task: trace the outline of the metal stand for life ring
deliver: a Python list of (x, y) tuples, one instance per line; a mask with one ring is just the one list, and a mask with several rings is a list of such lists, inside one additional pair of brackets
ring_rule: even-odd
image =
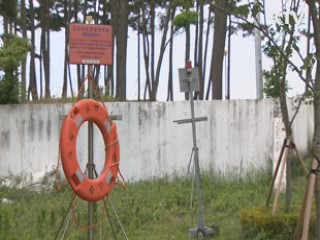
[(207, 237), (213, 237), (218, 235), (219, 231), (218, 227), (207, 227), (204, 222), (203, 215), (203, 211), (202, 207), (203, 205), (201, 197), (201, 181), (199, 161), (199, 150), (197, 146), (196, 129), (195, 123), (201, 121), (207, 121), (207, 117), (195, 118), (194, 107), (193, 91), (199, 91), (199, 87), (198, 68), (192, 68), (191, 61), (187, 61), (185, 69), (179, 69), (180, 89), (181, 92), (189, 92), (190, 103), (191, 107), (191, 119), (185, 119), (173, 121), (179, 124), (190, 123), (192, 124), (193, 146), (193, 156), (194, 160), (196, 181), (197, 197), (198, 216), (198, 220), (197, 227), (189, 229), (189, 236), (196, 237), (200, 239)]
[[(93, 179), (94, 179), (94, 171), (95, 171), (93, 158), (94, 160), (93, 147), (93, 123), (89, 121), (88, 124), (88, 162), (87, 164), (88, 178)], [(88, 96), (91, 100), (93, 97), (93, 89), (92, 85), (93, 71), (92, 72), (93, 65), (89, 63), (88, 68), (88, 77), (91, 78), (88, 82)], [(88, 202), (88, 222), (90, 226), (94, 223), (94, 215), (95, 203), (93, 202)], [(88, 232), (88, 240), (92, 240), (94, 239), (94, 235), (93, 230), (91, 227)], [(109, 119), (114, 120), (122, 120), (122, 116), (120, 115), (111, 115), (110, 114)], [(90, 25), (92, 21), (92, 16), (87, 16), (86, 20)], [(110, 200), (108, 200), (111, 205), (113, 210), (115, 211), (115, 210)], [(124, 232), (126, 239), (127, 239), (125, 232)]]
[[(94, 168), (93, 153), (93, 123), (89, 121), (88, 124), (88, 164), (87, 162), (88, 178), (93, 179)], [(95, 203), (91, 202), (88, 202), (88, 222), (90, 226), (93, 224), (94, 220), (94, 213)], [(92, 85), (92, 83), (89, 79), (88, 84), (88, 92), (89, 98), (93, 98)], [(88, 234), (88, 240), (93, 240), (94, 236), (93, 229), (89, 229)], [(88, 77), (91, 78), (92, 76), (92, 65), (88, 65)]]
[[(103, 57), (100, 56), (100, 52), (89, 51), (89, 47), (91, 46), (93, 41), (102, 41), (112, 45), (112, 28), (109, 26), (96, 26), (88, 27), (83, 24), (78, 27), (72, 26), (74, 27), (69, 26), (69, 36), (76, 36), (77, 40), (71, 41), (69, 43), (69, 51), (72, 47), (77, 50), (70, 52), (69, 61), (70, 64), (85, 64), (88, 68), (88, 73), (87, 78), (83, 80), (88, 80), (88, 98), (93, 100), (93, 86), (97, 90), (97, 86), (93, 82), (93, 64), (102, 65), (112, 65), (112, 50), (110, 49), (103, 51)], [(85, 173), (88, 179), (95, 179), (100, 177), (95, 169), (93, 147), (93, 121), (87, 120), (88, 122), (88, 160)], [(94, 240), (94, 235), (93, 228), (97, 225), (94, 222), (95, 199), (89, 199), (82, 198), (88, 202), (88, 227), (84, 227), (79, 225), (79, 221), (77, 224), (78, 225), (88, 230), (88, 240)], [(106, 205), (105, 199), (107, 199), (114, 213), (126, 240), (129, 240), (114, 206), (108, 196), (103, 196), (105, 197), (99, 200), (103, 200), (104, 205), (114, 237), (116, 237)], [(66, 226), (61, 239), (63, 239), (70, 221), (73, 209), (73, 205), (76, 193), (72, 196), (72, 200), (57, 232), (54, 239), (57, 239), (60, 231), (66, 219), (67, 215), (69, 215)], [(78, 47), (78, 41), (84, 42), (82, 50), (86, 50), (90, 53), (84, 57), (79, 54)], [(122, 115), (109, 115), (107, 120), (122, 120)], [(92, 32), (93, 29), (98, 32), (97, 36), (90, 35), (88, 40), (84, 33)], [(87, 14), (86, 19), (87, 24), (90, 25), (93, 21), (93, 17)], [(85, 81), (79, 90), (79, 94), (80, 94), (83, 89)], [(96, 92), (97, 97), (100, 97), (100, 91)], [(72, 34), (71, 29), (73, 32), (77, 31), (79, 35), (75, 34)], [(79, 176), (77, 176), (77, 181), (81, 182)], [(78, 127), (83, 123), (81, 118), (80, 124)], [(103, 102), (102, 97), (99, 101)], [(109, 183), (106, 177), (107, 185)], [(58, 166), (59, 168), (59, 160), (58, 162)], [(80, 170), (82, 178), (82, 172)], [(58, 188), (56, 184), (57, 192)], [(76, 101), (79, 96), (78, 94)], [(121, 176), (123, 181), (123, 177)], [(61, 140), (60, 145), (61, 147)], [(57, 172), (58, 173), (58, 167)]]

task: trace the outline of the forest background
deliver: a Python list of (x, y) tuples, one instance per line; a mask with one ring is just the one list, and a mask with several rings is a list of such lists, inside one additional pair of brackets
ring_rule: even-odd
[[(48, 0), (36, 1), (15, 1), (3, 0), (1, 6), (4, 36), (8, 33), (27, 38), (31, 44), (24, 63), (15, 69), (19, 77), (19, 98), (14, 101), (34, 100), (75, 96), (88, 71), (84, 65), (68, 65), (68, 24), (74, 22), (85, 23), (85, 16), (92, 15), (96, 24), (111, 24), (114, 30), (114, 66), (95, 66), (94, 77), (104, 95), (119, 100), (181, 100), (187, 96), (179, 92), (178, 68), (183, 68), (186, 60), (191, 60), (194, 66), (198, 67), (201, 86), (200, 92), (196, 95), (197, 99), (256, 99), (256, 65), (254, 29), (251, 23), (255, 22), (257, 11), (261, 14), (261, 25), (275, 25), (286, 11), (290, 11), (289, 2), (271, 1), (264, 2), (236, 0), (229, 1), (228, 5), (222, 7), (227, 1), (100, 1), (96, 0), (80, 1), (52, 1)], [(304, 83), (289, 72), (291, 88), (288, 95), (293, 96), (303, 93)], [(306, 26), (307, 7), (303, 1), (298, 13), (300, 25)], [(262, 59), (263, 69), (268, 69), (273, 64), (267, 56), (263, 54)], [(301, 52), (305, 51), (307, 38), (302, 38)], [(262, 39), (263, 45), (267, 41)]]

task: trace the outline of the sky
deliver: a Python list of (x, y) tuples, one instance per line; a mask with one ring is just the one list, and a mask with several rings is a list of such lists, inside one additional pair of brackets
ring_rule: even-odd
[[(244, 38), (241, 33), (231, 37), (231, 77), (230, 87), (231, 99), (256, 99), (255, 49), (254, 36)], [(64, 47), (64, 32), (57, 33), (53, 32), (51, 35), (51, 62), (52, 66), (51, 71), (51, 92), (52, 96), (61, 96), (63, 73)], [(137, 38), (136, 33), (129, 29), (128, 39), (127, 72), (127, 97), (129, 100), (137, 98)], [(175, 54), (174, 59), (174, 94), (175, 100), (184, 100), (184, 94), (179, 92), (179, 87), (178, 68), (184, 68), (184, 51), (185, 39), (184, 34), (181, 34), (175, 38), (174, 43)], [(162, 67), (158, 96), (158, 101), (165, 101), (167, 95), (168, 57), (168, 51), (166, 51)], [(267, 19), (268, 23), (275, 21), (275, 16), (281, 14), (281, 1), (266, 0), (266, 5)], [(294, 96), (303, 92), (304, 86), (301, 80), (293, 73), (288, 72), (288, 77), (291, 89), (288, 96)], [(211, 62), (211, 55), (212, 37), (213, 31), (211, 30), (210, 34), (211, 36), (209, 46), (207, 64), (208, 69)], [(262, 65), (263, 69), (269, 69), (271, 64), (270, 60), (263, 56), (262, 61)], [(73, 87), (76, 88), (75, 66), (71, 66), (72, 74)], [(156, 36), (156, 46), (160, 45), (160, 36), (159, 32)], [(144, 84), (143, 64), (141, 67), (142, 87)], [(302, 11), (305, 16), (307, 8), (303, 6)], [(294, 61), (301, 64), (296, 56)], [(191, 55), (194, 46), (192, 42), (191, 49)], [(303, 46), (300, 46), (302, 53), (304, 52)], [(103, 81), (101, 78), (100, 85), (103, 85)], [(208, 81), (208, 73), (205, 80)], [(157, 54), (155, 59), (157, 60)], [(68, 91), (70, 95), (70, 89)]]

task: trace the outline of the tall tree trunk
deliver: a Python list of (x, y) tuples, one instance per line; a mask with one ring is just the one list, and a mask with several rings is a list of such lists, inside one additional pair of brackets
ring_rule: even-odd
[[(115, 43), (116, 33), (117, 35), (116, 21), (118, 16), (117, 9), (117, 5), (115, 4), (111, 4), (110, 6), (110, 10), (111, 14), (110, 23), (112, 27), (113, 40), (112, 55), (112, 62), (114, 63), (114, 50), (116, 45)], [(109, 86), (108, 87), (108, 96), (115, 96), (115, 91), (114, 80), (115, 82), (114, 75), (114, 64), (112, 64), (107, 67), (107, 77), (105, 80), (105, 85)], [(110, 0), (109, 3), (111, 2)]]
[(166, 45), (167, 33), (169, 29), (169, 23), (171, 16), (172, 8), (173, 6), (170, 1), (167, 6), (166, 16), (163, 28), (163, 32), (160, 47), (160, 51), (157, 66), (156, 70), (156, 74), (155, 79), (153, 84), (151, 100), (154, 101), (156, 100), (160, 77), (160, 73), (163, 59), (165, 51)]
[(33, 0), (29, 0), (29, 10), (30, 22), (31, 40), (31, 44), (32, 46), (30, 56), (30, 72), (29, 70), (30, 75), (29, 80), (29, 84), (28, 99), (30, 99), (30, 92), (33, 100), (38, 100), (37, 84), (36, 80), (35, 61), (35, 26), (34, 22), (35, 20), (34, 13), (34, 9)]
[[(108, 97), (113, 95), (112, 86), (112, 73), (113, 73), (112, 69), (112, 65), (108, 66), (104, 66), (103, 73), (104, 71), (104, 83), (105, 93), (105, 97)], [(110, 23), (110, 19), (109, 14), (111, 11), (109, 1), (102, 1), (104, 2), (99, 1), (99, 9), (101, 9), (102, 13), (102, 18), (100, 23), (103, 24), (107, 24), (112, 25), (112, 23)], [(113, 57), (114, 53), (112, 52), (112, 59)], [(114, 28), (113, 30), (113, 37), (114, 35)], [(113, 51), (113, 47), (112, 50)]]
[(41, 55), (37, 56), (39, 60), (39, 83), (40, 95), (39, 97), (41, 101), (43, 98), (43, 64), (42, 55), (40, 54)]
[[(203, 79), (206, 79), (206, 72), (207, 60), (207, 56), (209, 40), (210, 29), (211, 21), (211, 15), (212, 11), (209, 9), (207, 25), (206, 34), (205, 46), (204, 50), (203, 67), (202, 76), (203, 74)], [(207, 86), (206, 95), (205, 99), (208, 100), (209, 100), (209, 96), (212, 82), (211, 73), (209, 79)]]
[(143, 19), (142, 24), (142, 41), (144, 62), (144, 66), (146, 78), (146, 81), (144, 89), (144, 95), (143, 99), (146, 100), (147, 98), (147, 92), (149, 95), (149, 99), (151, 96), (151, 89), (150, 76), (149, 67), (150, 63), (149, 59), (150, 55), (149, 41), (148, 37), (147, 26), (146, 11), (144, 1), (143, 2), (142, 7), (143, 5), (142, 12)]
[(100, 77), (101, 66), (99, 65), (95, 65), (94, 68), (94, 73), (93, 77), (94, 75), (94, 80), (97, 86), (99, 86), (99, 75)]
[(150, 81), (149, 64), (149, 45), (148, 36), (146, 33), (146, 31), (143, 31), (142, 40), (143, 38), (143, 43), (144, 61), (145, 71), (146, 77), (146, 81), (144, 91), (144, 100), (146, 100), (147, 96), (147, 91), (149, 95), (149, 99), (151, 96), (151, 85)]
[(51, 97), (50, 90), (50, 38), (49, 19), (49, 0), (45, 0), (43, 1), (45, 4), (45, 22), (44, 26), (45, 38), (44, 47), (43, 58), (44, 66), (45, 84), (45, 98), (47, 99)]
[(225, 48), (225, 44), (227, 28), (227, 12), (221, 9), (227, 9), (229, 0), (217, 0), (216, 4), (221, 8), (215, 8), (214, 13), (215, 11), (214, 33), (213, 46), (211, 66), (212, 88), (212, 99), (222, 99), (223, 92), (222, 87), (223, 89), (223, 63)]
[[(25, 0), (21, 0), (20, 4), (21, 20), (21, 25), (22, 35), (26, 40), (27, 38), (27, 24), (26, 26), (27, 21), (26, 8), (26, 4)], [(24, 60), (23, 60), (21, 68), (21, 92), (20, 90), (21, 96), (21, 100), (24, 101), (26, 100), (26, 67), (27, 59), (26, 59)]]
[[(309, 6), (311, 16), (313, 25), (314, 33), (314, 42), (316, 50), (315, 56), (316, 62), (316, 71), (314, 89), (314, 97), (313, 101), (314, 107), (314, 126), (313, 145), (312, 149), (313, 155), (315, 159), (320, 159), (320, 93), (320, 36), (320, 26), (319, 11), (317, 8), (316, 1), (312, 0), (305, 0)], [(319, 173), (317, 173), (316, 186), (316, 205), (317, 217), (316, 224), (317, 240), (320, 240), (320, 180)]]
[[(40, 2), (40, 9), (41, 9), (40, 13), (41, 35), (41, 43), (40, 50), (41, 60), (43, 60), (39, 63), (42, 65), (43, 64), (44, 71), (45, 87), (45, 98), (50, 98), (50, 50), (49, 41), (50, 37), (49, 22), (49, 4), (48, 0), (44, 0)], [(42, 98), (42, 86), (41, 89), (41, 96)], [(42, 78), (42, 73), (41, 76)]]
[[(289, 143), (294, 144), (292, 133), (292, 129), (290, 121), (288, 112), (286, 95), (287, 91), (287, 85), (286, 80), (288, 64), (289, 64), (287, 59), (289, 59), (291, 54), (286, 51), (286, 49), (293, 49), (294, 38), (295, 26), (291, 26), (291, 28), (289, 32), (289, 36), (283, 35), (282, 51), (287, 55), (285, 59), (282, 55), (279, 62), (280, 67), (282, 63), (282, 66), (280, 80), (281, 81), (280, 88), (281, 93), (280, 96), (280, 102), (281, 106), (282, 118), (285, 126), (286, 138), (291, 141)], [(288, 156), (286, 166), (286, 211), (289, 212), (291, 208), (292, 202), (292, 196), (291, 198), (292, 190), (291, 184), (292, 172), (292, 163), (291, 158), (292, 157)], [(292, 10), (296, 12), (298, 7), (294, 3)]]
[[(100, 0), (98, 4), (97, 1), (98, 0), (94, 0), (93, 4), (94, 12), (93, 14), (94, 24), (99, 24), (99, 11), (101, 10), (100, 5)], [(95, 84), (100, 88), (99, 84), (99, 80), (101, 72), (101, 66), (99, 65), (94, 65), (94, 70), (93, 75)]]
[[(78, 95), (82, 96), (83, 92), (80, 92), (80, 89), (82, 85), (84, 78), (84, 69), (82, 65), (78, 64), (77, 64), (76, 68), (77, 76), (77, 91)], [(80, 10), (79, 7), (79, 3), (78, 1), (74, 1), (73, 4), (74, 14), (74, 18), (73, 16), (75, 23), (81, 22), (80, 21), (79, 17), (78, 19), (78, 14)], [(88, 5), (84, 4), (84, 8), (82, 14), (83, 12), (84, 18), (82, 23), (84, 24), (86, 18), (85, 18), (87, 10), (86, 7)]]
[(203, 64), (203, 33), (204, 15), (204, 11), (203, 0), (200, 0), (199, 3), (200, 16), (199, 27), (199, 32), (197, 40), (198, 39), (199, 39), (198, 44), (198, 52), (197, 67), (198, 67), (200, 91), (195, 94), (195, 98), (198, 99), (203, 100), (204, 96), (204, 80), (202, 72)]
[[(314, 156), (316, 159), (320, 159), (320, 93), (320, 47), (319, 49), (316, 43), (316, 57), (317, 61), (316, 74), (314, 89), (314, 119), (315, 127), (314, 125), (313, 146), (312, 151)], [(319, 173), (317, 173), (316, 184), (316, 197), (317, 219), (316, 223), (317, 235), (317, 240), (320, 240), (320, 178)], [(318, 30), (313, 30), (315, 31), (315, 35), (319, 35)], [(319, 27), (320, 27), (320, 23), (317, 27), (314, 23), (314, 28)], [(315, 40), (320, 42), (320, 38)], [(319, 24), (319, 20), (317, 17), (317, 21)]]
[(50, 31), (51, 30), (47, 29), (46, 36), (46, 46), (44, 54), (44, 62), (45, 80), (45, 98), (47, 99), (51, 97), (50, 86), (50, 81), (51, 83), (50, 76)]
[(113, 11), (112, 12), (112, 19), (114, 20), (116, 31), (116, 50), (117, 48), (116, 57), (116, 98), (122, 101), (126, 100), (126, 69), (127, 57), (126, 59), (127, 51), (127, 44), (128, 22), (128, 16), (129, 12), (128, 5), (128, 0), (112, 0), (111, 3)]
[[(281, 71), (282, 71), (282, 76), (280, 77), (281, 85), (280, 103), (282, 115), (283, 122), (285, 127), (286, 137), (291, 142), (289, 143), (293, 143), (292, 135), (292, 131), (290, 123), (287, 105), (286, 92), (286, 77), (287, 73), (288, 61), (282, 57), (280, 61), (278, 62), (283, 64)], [(290, 211), (291, 207), (291, 194), (292, 190), (291, 187), (292, 167), (291, 158), (292, 157), (288, 156), (286, 164), (286, 211)], [(286, 47), (292, 48), (293, 34), (294, 31), (291, 32), (290, 39)], [(284, 39), (284, 43), (282, 49), (285, 50), (285, 36)]]
[(3, 10), (3, 24), (4, 34), (6, 37), (9, 33), (9, 21), (6, 6), (7, 8), (8, 2), (8, 1), (12, 1), (10, 0), (4, 0), (2, 4), (3, 4), (4, 9)]
[[(170, 33), (169, 52), (169, 67), (168, 78), (167, 97), (167, 101), (172, 101), (174, 100), (173, 87), (173, 53), (174, 31), (174, 27), (172, 23), (170, 29)], [(173, 20), (175, 15), (176, 7), (174, 7), (171, 14), (171, 23)]]
[[(185, 66), (186, 64), (190, 59), (190, 25), (187, 25), (185, 30), (186, 36), (185, 54)], [(185, 100), (189, 100), (189, 92), (186, 92), (185, 95)]]
[(186, 32), (186, 38), (185, 53), (185, 65), (190, 59), (190, 26), (187, 26), (186, 29), (185, 34)]
[(111, 65), (107, 67), (107, 81), (106, 79), (107, 83), (108, 87), (109, 87), (108, 96), (113, 96), (115, 95), (114, 92), (115, 87), (114, 86), (113, 68), (113, 65)]
[(67, 96), (68, 75), (68, 66), (69, 58), (68, 51), (69, 33), (69, 9), (68, 0), (64, 0), (64, 17), (65, 35), (65, 42), (64, 61), (64, 66), (63, 83), (62, 94), (62, 98), (66, 98)]
[[(194, 48), (194, 55), (193, 60), (195, 68), (196, 67), (198, 67), (198, 49), (199, 51), (198, 47), (199, 41), (198, 43), (199, 39), (199, 23), (197, 23), (196, 26), (194, 40), (195, 43)], [(200, 13), (199, 12), (200, 4), (200, 0), (196, 0), (196, 12)]]
[(151, 61), (150, 67), (151, 77), (151, 93), (150, 100), (153, 100), (154, 98), (153, 94), (154, 90), (155, 87), (156, 89), (155, 82), (155, 0), (150, 0), (150, 18), (151, 41), (150, 55)]
[[(78, 13), (79, 13), (81, 8), (82, 11), (81, 10), (83, 17), (82, 21), (82, 24), (86, 24), (86, 20), (88, 8), (88, 1), (86, 0), (84, 0), (82, 7), (80, 8), (79, 5), (79, 1), (74, 1), (74, 18), (75, 22), (81, 22), (81, 21), (78, 17)], [(77, 64), (77, 81), (78, 95), (83, 96), (84, 92), (84, 88), (82, 92), (80, 92), (80, 90), (86, 76), (85, 70), (85, 65)]]
[(94, 7), (93, 14), (94, 24), (98, 24), (98, 19), (97, 4), (97, 0), (93, 0), (93, 9)]
[(141, 28), (140, 19), (140, 11), (139, 9), (138, 18), (138, 24), (137, 39), (138, 37), (137, 46), (137, 70), (138, 74), (137, 79), (137, 86), (138, 84), (137, 91), (137, 98), (139, 102), (141, 99), (141, 65), (141, 52), (140, 54), (141, 48), (141, 39), (140, 26)]
[(119, 13), (120, 11), (119, 24), (118, 26), (119, 30), (117, 40), (117, 92), (117, 96), (121, 101), (125, 101), (126, 99), (126, 82), (127, 52), (127, 46), (128, 24), (128, 16), (129, 12), (128, 5), (128, 1), (126, 0), (120, 0), (120, 4)]
[(40, 74), (39, 78), (40, 86), (40, 99), (44, 98), (43, 97), (43, 65), (44, 67), (43, 57), (45, 49), (46, 36), (46, 32), (45, 27), (46, 29), (45, 23), (46, 19), (46, 9), (45, 11), (46, 5), (46, 0), (44, 0), (40, 2), (40, 25), (41, 29), (40, 44), (40, 53), (39, 62)]

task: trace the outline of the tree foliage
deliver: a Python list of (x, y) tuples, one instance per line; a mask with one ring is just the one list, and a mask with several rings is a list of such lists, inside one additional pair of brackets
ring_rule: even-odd
[[(165, 61), (167, 48), (177, 34), (177, 30), (184, 31), (186, 35), (185, 59), (193, 59), (194, 67), (203, 68), (199, 72), (201, 80), (201, 89), (207, 88), (207, 95), (217, 88), (212, 85), (217, 85), (216, 81), (212, 82), (211, 78), (206, 81), (206, 73), (222, 74), (217, 77), (221, 83), (225, 53), (225, 46), (221, 44), (226, 36), (216, 39), (221, 35), (242, 33), (244, 37), (253, 34), (254, 24), (247, 21), (253, 21), (257, 14), (264, 11), (263, 1), (222, 0), (174, 0), (170, 1), (164, 0), (133, 0), (128, 2), (128, 26), (142, 38), (140, 51), (143, 66), (137, 68), (145, 71), (142, 77), (146, 79), (145, 92), (149, 93), (149, 99), (157, 99), (157, 86), (163, 84), (161, 62)], [(56, 0), (35, 0), (32, 7), (26, 0), (25, 9), (26, 15), (23, 19), (22, 7), (16, 8), (19, 1), (3, 0), (0, 4), (0, 13), (3, 17), (12, 16), (9, 20), (14, 19), (13, 29), (20, 34), (25, 31), (25, 36), (32, 36), (33, 31), (41, 31), (41, 46), (36, 48), (31, 61), (34, 62), (36, 74), (28, 76), (36, 78), (31, 81), (36, 91), (39, 87), (36, 82), (40, 82), (40, 98), (42, 89), (42, 77), (44, 77), (46, 91), (46, 95), (50, 96), (50, 92), (47, 88), (50, 84), (50, 53), (50, 32), (66, 30), (70, 22), (85, 23), (86, 15), (92, 15), (95, 24), (115, 24), (119, 18), (121, 11), (115, 11), (112, 15), (112, 6), (116, 7), (123, 1), (79, 0)], [(120, 85), (127, 86), (124, 84), (126, 64), (122, 55), (122, 64), (116, 64), (104, 70), (105, 80), (105, 88), (117, 89), (119, 96)], [(85, 67), (77, 66), (78, 88), (82, 82), (85, 77)], [(215, 51), (210, 51), (214, 46), (207, 43), (210, 36), (208, 32), (215, 28), (215, 32), (211, 37), (216, 38)], [(63, 95), (66, 96), (72, 81), (64, 79)], [(96, 66), (94, 72), (96, 82), (102, 77), (100, 67)], [(63, 78), (71, 78), (70, 67), (67, 62), (66, 72)], [(206, 63), (210, 58), (219, 60), (213, 64), (208, 64), (210, 69), (206, 69)], [(168, 40), (169, 29), (173, 26), (173, 33)], [(306, 68), (312, 62), (307, 60), (304, 64)], [(173, 63), (172, 69), (176, 69), (175, 61), (167, 60)], [(117, 78), (121, 75), (118, 85), (113, 78)], [(115, 27), (114, 32), (116, 37), (119, 27)], [(119, 52), (127, 46), (119, 46)], [(275, 70), (269, 74), (269, 78), (275, 74)], [(111, 95), (115, 95), (115, 91), (110, 89)], [(115, 37), (115, 50), (118, 44)], [(115, 58), (119, 58), (116, 55), (118, 51), (114, 51)], [(272, 88), (273, 83), (271, 81), (268, 85)], [(175, 46), (170, 51), (175, 52)], [(292, 47), (298, 49), (298, 44)], [(140, 85), (138, 92), (144, 86)], [(219, 20), (221, 14), (223, 22)], [(147, 94), (143, 99), (148, 99)], [(129, 35), (128, 41), (132, 41)], [(125, 37), (119, 37), (124, 41)], [(161, 40), (161, 46), (157, 45)], [(69, 60), (67, 55), (65, 61)], [(225, 21), (229, 17), (229, 22)], [(203, 99), (202, 93), (200, 99)], [(120, 72), (119, 68), (123, 68)]]
[(21, 63), (25, 58), (27, 53), (30, 49), (30, 44), (26, 39), (13, 35), (2, 35), (3, 46), (0, 49), (0, 69), (3, 75), (1, 76), (0, 85), (0, 104), (4, 104), (19, 103), (19, 89), (18, 79), (19, 72), (18, 74), (18, 69)]
[(181, 28), (185, 28), (191, 25), (196, 25), (198, 22), (198, 14), (196, 11), (192, 11), (188, 10), (176, 15), (176, 16), (173, 20), (172, 24), (176, 27), (177, 30)]

